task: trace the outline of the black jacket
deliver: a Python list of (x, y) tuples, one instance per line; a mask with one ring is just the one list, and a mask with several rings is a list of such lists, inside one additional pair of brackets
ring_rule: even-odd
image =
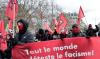
[(27, 30), (28, 28), (28, 22), (25, 22), (27, 21), (20, 19), (22, 20), (20, 20), (16, 23), (20, 22), (23, 23), (24, 27), (23, 30), (19, 30), (19, 33), (17, 33), (14, 40), (16, 41), (16, 44), (21, 44), (31, 42), (35, 41), (34, 38), (33, 34), (30, 34), (32, 33)]
[(35, 41), (34, 37), (31, 33), (27, 31), (26, 33), (22, 35), (20, 39), (19, 40), (20, 35), (18, 34), (17, 33), (15, 39), (16, 43), (16, 44), (20, 44), (25, 43), (34, 42)]
[(96, 33), (99, 31), (99, 27), (97, 26), (96, 25), (96, 29), (90, 29), (86, 30), (86, 35), (89, 36), (96, 36)]

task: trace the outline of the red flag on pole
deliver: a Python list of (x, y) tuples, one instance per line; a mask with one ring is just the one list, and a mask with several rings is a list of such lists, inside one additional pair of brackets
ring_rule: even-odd
[[(17, 0), (9, 0), (8, 4), (6, 8), (5, 15), (8, 17), (12, 20), (14, 20), (16, 15), (17, 15), (18, 11), (18, 4)], [(15, 5), (15, 6), (14, 7), (14, 5)]]
[(0, 38), (0, 50), (4, 52), (7, 48), (7, 41), (2, 38)]
[(77, 24), (80, 25), (81, 19), (86, 16), (84, 14), (84, 13), (81, 6), (80, 7), (78, 17)]
[(0, 20), (0, 29), (1, 27), (0, 31), (2, 34), (3, 36), (4, 32), (4, 21), (2, 20)]
[(0, 50), (5, 51), (7, 48), (7, 42), (3, 39), (7, 37), (6, 36), (7, 33), (4, 28), (4, 21), (2, 20), (0, 20), (0, 30), (2, 37), (1, 39), (0, 37)]
[(59, 34), (60, 32), (60, 31), (64, 29), (67, 25), (67, 20), (68, 20), (64, 15), (62, 12), (59, 17), (58, 25), (57, 26), (56, 30)]
[(11, 20), (9, 20), (8, 24), (8, 28), (11, 29), (13, 29), (13, 21)]
[(0, 20), (0, 29), (1, 27), (0, 31), (3, 37), (4, 39), (6, 35), (6, 32), (4, 26), (4, 21), (2, 20)]

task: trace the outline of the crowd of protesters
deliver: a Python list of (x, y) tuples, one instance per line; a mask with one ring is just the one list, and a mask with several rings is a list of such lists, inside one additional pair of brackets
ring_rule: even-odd
[[(88, 29), (84, 32), (82, 32), (77, 24), (75, 24), (73, 25), (71, 30), (70, 31), (66, 33), (67, 32), (63, 32), (59, 33), (61, 34), (57, 33), (56, 29), (55, 29), (53, 34), (51, 34), (48, 30), (40, 29), (37, 31), (35, 35), (34, 35), (26, 29), (28, 29), (28, 22), (22, 19), (18, 21), (17, 24), (17, 25), (19, 29), (18, 33), (16, 34), (14, 38), (13, 38), (11, 34), (7, 34), (5, 39), (3, 39), (7, 42), (7, 49), (4, 51), (0, 50), (0, 58), (2, 59), (6, 59), (4, 58), (9, 59), (11, 59), (11, 54), (12, 48), (18, 44), (21, 44), (33, 42), (37, 42), (40, 41), (38, 42), (42, 41), (55, 40), (59, 39), (63, 40), (63, 38), (79, 37), (86, 37), (88, 40), (90, 37), (99, 36), (100, 36), (100, 33), (99, 28), (96, 24), (95, 28), (96, 27), (94, 30), (91, 24), (89, 24)], [(0, 32), (0, 40), (2, 40), (3, 38)]]
[[(47, 30), (39, 29), (37, 33), (36, 34), (36, 39), (38, 39), (40, 41), (44, 41), (58, 39), (68, 38), (75, 37), (84, 37), (88, 38), (93, 37), (100, 36), (100, 33), (99, 28), (96, 24), (95, 26), (96, 28), (94, 30), (91, 24), (89, 24), (88, 29), (83, 32), (82, 32), (77, 24), (73, 24), (72, 29), (68, 32), (63, 32), (59, 33), (61, 34), (57, 33), (56, 29), (53, 34), (49, 34), (51, 33)], [(98, 34), (97, 35), (97, 33), (98, 33)]]

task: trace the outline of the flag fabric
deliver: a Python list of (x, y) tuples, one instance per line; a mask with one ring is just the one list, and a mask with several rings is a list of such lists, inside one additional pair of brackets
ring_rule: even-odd
[(2, 21), (0, 19), (0, 29), (1, 27), (0, 32), (2, 32)]
[(53, 32), (47, 23), (46, 21), (44, 24), (44, 29), (49, 31), (50, 33), (54, 33)]
[(13, 21), (11, 20), (9, 20), (8, 24), (8, 28), (11, 29), (13, 29)]
[(6, 38), (7, 33), (8, 34), (6, 30), (5, 29), (4, 21), (2, 20), (0, 20), (0, 29), (1, 27), (0, 31), (4, 39), (5, 38)]
[(67, 20), (68, 20), (62, 12), (59, 17), (58, 25), (57, 25), (56, 29), (57, 33), (60, 33), (62, 29), (63, 31), (64, 29), (67, 25)]
[(4, 39), (6, 38), (7, 32), (5, 31), (4, 24), (4, 20), (0, 20), (0, 30), (2, 37), (1, 39), (0, 37), (0, 49), (1, 51), (5, 51), (7, 48), (7, 43)]
[(0, 31), (3, 37), (4, 37), (5, 30), (4, 27), (4, 21), (2, 20), (0, 20)]
[(0, 38), (0, 50), (4, 52), (7, 48), (7, 41), (5, 40)]
[(84, 16), (85, 17), (82, 7), (80, 6), (78, 17), (77, 24), (80, 25), (81, 20)]
[[(11, 19), (9, 20), (14, 20), (15, 18), (16, 15), (17, 17), (18, 9), (18, 1), (16, 0), (9, 0), (8, 4), (6, 8), (5, 15), (9, 18)], [(15, 7), (14, 5), (15, 3)]]

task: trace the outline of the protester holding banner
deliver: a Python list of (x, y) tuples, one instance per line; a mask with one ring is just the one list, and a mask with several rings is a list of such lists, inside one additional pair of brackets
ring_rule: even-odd
[(91, 24), (89, 24), (88, 29), (86, 31), (86, 35), (89, 36), (98, 36), (96, 34), (99, 30), (99, 28), (96, 24), (95, 26), (96, 28), (94, 30)]
[(82, 37), (87, 36), (85, 34), (81, 32), (77, 24), (74, 24), (72, 27), (72, 31), (66, 36), (69, 37)]
[(45, 37), (45, 33), (43, 29), (39, 29), (37, 33), (36, 34), (36, 39), (38, 39), (40, 41), (46, 41)]
[(15, 38), (16, 42), (16, 44), (21, 44), (30, 42), (34, 42), (35, 40), (33, 34), (32, 34), (27, 30), (28, 28), (28, 22), (22, 19), (20, 19), (17, 23), (19, 30), (20, 31), (16, 34)]

